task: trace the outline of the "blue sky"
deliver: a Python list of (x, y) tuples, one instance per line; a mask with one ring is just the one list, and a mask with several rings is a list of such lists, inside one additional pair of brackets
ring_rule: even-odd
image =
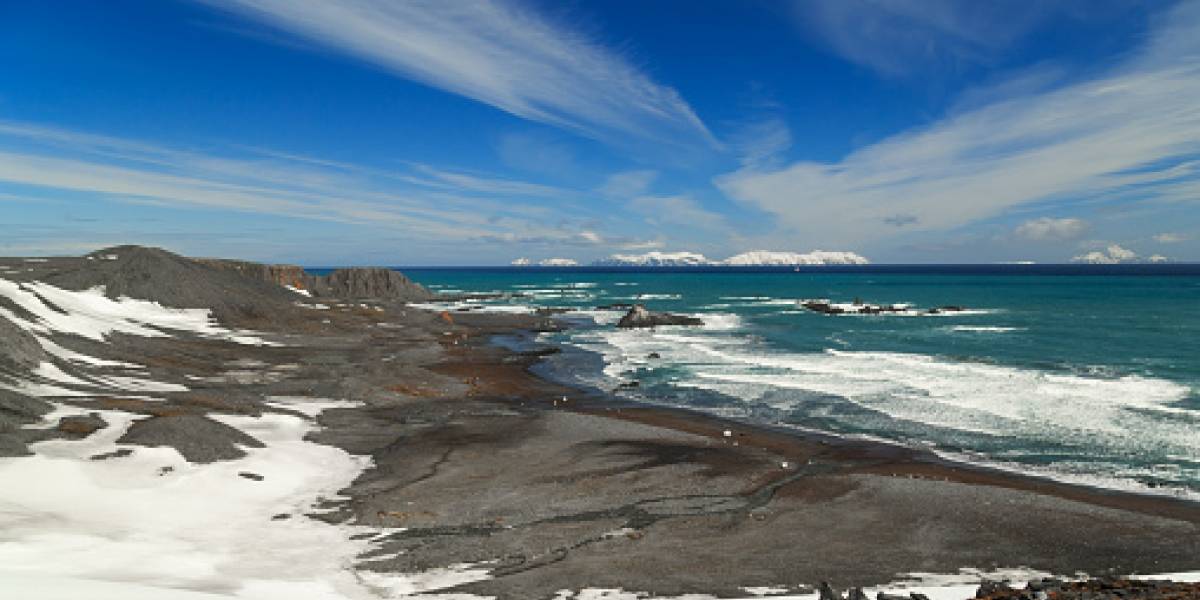
[(615, 253), (692, 250), (717, 258), (749, 250), (847, 250), (886, 263), (1060, 261), (1115, 245), (1141, 256), (1200, 261), (1200, 3), (1087, 0), (1039, 3), (920, 0), (626, 1), (159, 0), (63, 1), (0, 4), (0, 255), (74, 254), (117, 243), (157, 244), (180, 252), (310, 264), (505, 264), (517, 257), (591, 260)]

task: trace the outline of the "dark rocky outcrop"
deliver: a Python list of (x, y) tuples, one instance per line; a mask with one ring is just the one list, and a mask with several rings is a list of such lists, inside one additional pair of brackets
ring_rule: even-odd
[(275, 264), (267, 264), (227, 259), (196, 259), (197, 261), (220, 269), (233, 271), (244, 277), (259, 280), (281, 286), (287, 286), (299, 289), (307, 289), (312, 276), (301, 267), (297, 265)]
[(596, 306), (596, 310), (627, 310), (633, 307), (635, 305), (628, 303), (613, 303), (609, 304)]
[(314, 277), (308, 288), (314, 297), (329, 297), (353, 299), (382, 299), (406, 301), (415, 301), (426, 300), (432, 297), (431, 293), (423, 287), (413, 282), (401, 273), (385, 268), (349, 268), (336, 270), (324, 277)]
[(54, 409), (53, 405), (42, 400), (0, 389), (0, 457), (25, 456), (31, 454), (27, 444), (56, 436), (57, 432), (45, 429), (23, 429), (25, 425), (37, 422), (47, 413)]
[(107, 422), (97, 413), (91, 413), (87, 415), (75, 415), (62, 417), (57, 426), (57, 430), (68, 437), (75, 438), (81, 438), (86, 437), (99, 430), (107, 427)]
[(231, 271), (247, 278), (280, 286), (285, 286), (306, 292), (315, 298), (346, 299), (375, 299), (405, 301), (423, 301), (433, 297), (432, 293), (400, 273), (387, 268), (365, 267), (338, 269), (325, 276), (314, 275), (295, 265), (275, 265), (223, 259), (198, 259), (203, 263), (222, 270)]
[(624, 328), (641, 328), (671, 325), (683, 325), (690, 326), (703, 325), (703, 321), (699, 318), (683, 315), (650, 311), (646, 309), (644, 305), (636, 304), (618, 322), (617, 327)]
[(158, 416), (135, 421), (117, 443), (154, 447), (173, 447), (187, 460), (194, 463), (206, 463), (241, 458), (247, 454), (238, 446), (260, 448), (264, 446), (261, 442), (237, 429), (200, 415), (190, 414)]
[(22, 370), (35, 367), (41, 362), (47, 360), (44, 350), (35, 337), (0, 314), (0, 367), (7, 366)]
[(1046, 579), (1029, 582), (1024, 589), (1015, 589), (1003, 584), (987, 582), (980, 586), (975, 598), (991, 600), (1022, 600), (1036, 598), (1051, 598), (1057, 600), (1159, 600), (1200, 598), (1200, 583), (1185, 583), (1162, 580), (1135, 580), (1115, 578), (1100, 578), (1080, 581), (1065, 581), (1058, 579)]

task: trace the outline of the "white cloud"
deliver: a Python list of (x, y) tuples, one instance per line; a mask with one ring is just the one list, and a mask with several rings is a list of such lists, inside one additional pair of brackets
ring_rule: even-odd
[[(847, 60), (870, 68), (886, 75), (908, 75), (930, 65), (943, 65), (951, 69), (974, 64), (988, 64), (997, 55), (1053, 16), (1072, 13), (1067, 2), (978, 2), (954, 0), (801, 0), (796, 2), (802, 26), (836, 53)], [(1086, 11), (1092, 13), (1105, 9), (1108, 3), (1095, 0), (1087, 4)]]
[(201, 0), (213, 5), (251, 16), (273, 26), (382, 67), (401, 76), (496, 107), (513, 115), (606, 139), (649, 138), (675, 142), (715, 142), (707, 128), (674, 89), (656, 83), (628, 61), (580, 33), (550, 21), (510, 1), (487, 2), (431, 0), (341, 0)]
[(595, 232), (586, 230), (579, 233), (579, 237), (584, 240), (596, 244), (603, 243), (603, 238)]
[(1088, 224), (1079, 218), (1057, 218), (1043, 217), (1026, 221), (1019, 225), (1014, 232), (1019, 236), (1026, 239), (1039, 241), (1066, 240), (1078, 238), (1088, 230)]
[(610, 176), (599, 190), (602, 195), (620, 199), (625, 199), (644, 194), (648, 192), (651, 185), (659, 174), (653, 170), (632, 170), (616, 173)]
[(649, 222), (656, 225), (671, 224), (690, 228), (713, 229), (724, 227), (725, 219), (719, 214), (706, 210), (688, 196), (678, 195), (674, 196), (640, 196), (628, 201), (628, 207), (635, 212), (645, 215)]
[(30, 186), (55, 192), (84, 193), (108, 201), (170, 207), (195, 207), (369, 226), (399, 231), (415, 240), (465, 239), (542, 227), (543, 221), (562, 219), (563, 203), (553, 211), (542, 205), (521, 202), (522, 197), (560, 195), (560, 190), (536, 184), (457, 173), (419, 165), (409, 175), (384, 172), (334, 162), (260, 151), (238, 154), (198, 153), (137, 141), (12, 122), (0, 122), (0, 184)]
[(1164, 244), (1180, 243), (1190, 238), (1182, 234), (1169, 232), (1165, 232), (1154, 235), (1153, 238), (1156, 242)]
[(1172, 12), (1142, 51), (1105, 75), (1043, 92), (1019, 96), (949, 116), (931, 125), (899, 134), (854, 152), (835, 163), (801, 161), (777, 169), (745, 168), (718, 178), (715, 183), (733, 199), (777, 215), (780, 228), (813, 244), (836, 245), (878, 241), (902, 233), (947, 230), (1003, 214), (1022, 205), (1051, 201), (1068, 202), (1127, 194), (1143, 201), (1185, 199), (1184, 191), (1196, 191), (1195, 169), (1183, 168), (1200, 150), (1200, 109), (1194, 100), (1200, 95), (1200, 4), (1188, 4)]
[(731, 146), (738, 152), (740, 160), (743, 166), (768, 166), (778, 159), (778, 156), (792, 146), (793, 140), (790, 128), (781, 118), (769, 118), (746, 125), (731, 139)]
[(1094, 251), (1074, 257), (1071, 261), (1092, 264), (1116, 264), (1139, 261), (1138, 255), (1134, 252), (1116, 244), (1112, 244), (1102, 251)]

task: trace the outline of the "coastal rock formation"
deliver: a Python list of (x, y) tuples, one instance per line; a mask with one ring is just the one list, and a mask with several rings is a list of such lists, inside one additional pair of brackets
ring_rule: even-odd
[(245, 277), (299, 290), (306, 290), (312, 277), (303, 268), (297, 265), (275, 264), (267, 264), (236, 260), (222, 259), (195, 259), (199, 262), (225, 270), (231, 270)]
[(327, 297), (365, 299), (384, 299), (406, 301), (428, 300), (432, 295), (425, 288), (413, 282), (403, 275), (393, 270), (384, 268), (349, 268), (337, 270), (324, 277), (314, 277), (310, 280), (308, 289), (314, 297)]
[(644, 305), (636, 304), (618, 321), (617, 328), (642, 328), (669, 325), (686, 325), (690, 326), (703, 325), (703, 320), (694, 317), (661, 312), (648, 311)]
[(850, 303), (835, 303), (823, 300), (806, 300), (799, 302), (802, 307), (811, 311), (829, 315), (876, 315), (880, 314), (925, 315), (934, 315), (959, 312), (966, 310), (965, 306), (949, 305), (922, 310), (915, 308), (909, 304), (891, 304), (879, 305), (867, 303), (857, 299)]
[(298, 265), (275, 265), (223, 259), (201, 259), (202, 263), (224, 270), (234, 272), (244, 277), (269, 283), (317, 298), (362, 299), (380, 299), (402, 301), (421, 301), (430, 299), (433, 294), (402, 274), (391, 269), (370, 267), (338, 269), (325, 276), (312, 275)]

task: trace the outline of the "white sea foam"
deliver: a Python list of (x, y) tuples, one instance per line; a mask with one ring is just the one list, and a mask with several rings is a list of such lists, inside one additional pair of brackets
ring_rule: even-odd
[(1022, 328), (1002, 326), (982, 326), (960, 325), (956, 325), (949, 328), (951, 331), (962, 332), (987, 333), (1006, 333), (1010, 332), (1021, 331)]
[[(635, 377), (640, 369), (670, 368), (676, 375), (669, 382), (676, 386), (706, 389), (753, 404), (800, 411), (814, 398), (853, 404), (866, 410), (837, 412), (835, 418), (856, 429), (890, 430), (911, 442), (948, 440), (958, 446), (966, 440), (1006, 440), (1022, 450), (1014, 459), (1048, 446), (1060, 453), (1080, 452), (1078, 464), (1061, 458), (1046, 474), (1058, 473), (1075, 481), (1110, 488), (1141, 486), (1134, 478), (1159, 476), (1160, 480), (1200, 480), (1200, 465), (1172, 460), (1170, 456), (1200, 456), (1200, 413), (1179, 405), (1192, 392), (1188, 387), (1168, 380), (1133, 375), (1101, 377), (943, 359), (916, 354), (830, 350), (810, 353), (784, 353), (763, 348), (739, 332), (736, 321), (727, 326), (687, 330), (606, 331), (582, 332), (572, 337), (580, 346), (605, 354), (604, 375), (609, 385)], [(1146, 473), (1122, 465), (1152, 461), (1157, 455), (1168, 466)], [(1084, 479), (1100, 467), (1121, 470), (1109, 481)], [(1177, 494), (1179, 490), (1160, 488), (1159, 493)], [(980, 457), (958, 457), (981, 463)], [(661, 356), (648, 360), (650, 352)]]

